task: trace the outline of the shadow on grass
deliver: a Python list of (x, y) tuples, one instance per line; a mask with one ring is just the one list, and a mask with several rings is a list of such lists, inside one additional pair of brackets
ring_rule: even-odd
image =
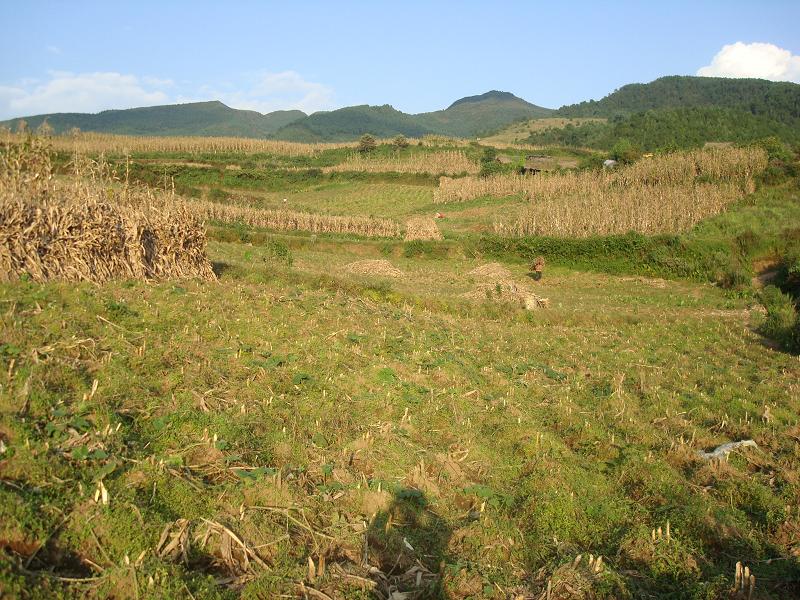
[(367, 533), (366, 559), (368, 564), (377, 566), (382, 573), (374, 598), (392, 597), (393, 592), (408, 593), (408, 598), (438, 600), (445, 600), (449, 598), (442, 584), (443, 570), (448, 561), (447, 550), (452, 531), (445, 521), (431, 509), (423, 492), (414, 488), (400, 488), (394, 492), (394, 497), (387, 508), (377, 513)]

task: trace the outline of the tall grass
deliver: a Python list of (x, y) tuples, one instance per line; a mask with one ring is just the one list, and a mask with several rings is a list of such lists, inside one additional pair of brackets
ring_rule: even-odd
[(425, 173), (435, 175), (446, 175), (477, 174), (481, 168), (477, 163), (469, 159), (463, 151), (444, 151), (440, 152), (410, 154), (406, 156), (382, 157), (372, 157), (354, 153), (348, 156), (345, 161), (339, 164), (323, 168), (323, 172), (387, 172), (410, 173)]

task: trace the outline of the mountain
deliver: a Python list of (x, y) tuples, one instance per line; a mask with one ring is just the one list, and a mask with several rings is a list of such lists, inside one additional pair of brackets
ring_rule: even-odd
[[(292, 122), (305, 118), (306, 114), (298, 110), (280, 111), (264, 114), (254, 111), (233, 109), (218, 101), (191, 103), (119, 110), (107, 110), (96, 114), (78, 113), (58, 113), (24, 117), (30, 129), (36, 129), (45, 119), (56, 133), (66, 132), (74, 127), (87, 131), (132, 135), (177, 136), (212, 136), (267, 137)], [(0, 124), (14, 130), (21, 119), (11, 119)]]
[(741, 79), (681, 76), (667, 76), (645, 84), (630, 84), (622, 87), (598, 101), (593, 100), (562, 107), (557, 112), (557, 116), (572, 117), (599, 117), (612, 118), (652, 110), (678, 108), (706, 107), (711, 106), (743, 110), (791, 125), (800, 118), (800, 85), (786, 82), (775, 82), (758, 79)]
[[(507, 92), (492, 91), (485, 94), (463, 98), (444, 110), (414, 115), (403, 113), (390, 106), (355, 106), (307, 115), (300, 111), (277, 111), (263, 115), (254, 111), (233, 109), (217, 101), (105, 111), (96, 114), (62, 113), (24, 117), (29, 127), (35, 130), (45, 119), (57, 134), (76, 127), (80, 130), (133, 135), (163, 135), (232, 136), (267, 138), (304, 142), (325, 141), (350, 141), (367, 132), (380, 138), (401, 134), (412, 137), (434, 134), (469, 137), (493, 131), (514, 122), (548, 115), (553, 111), (529, 103)], [(15, 130), (22, 119), (11, 119), (0, 124)]]
[(401, 112), (388, 105), (380, 106), (355, 106), (328, 112), (316, 113), (280, 129), (274, 136), (279, 139), (298, 141), (341, 141), (350, 140), (367, 133), (380, 137), (389, 137), (400, 134), (412, 137), (418, 137), (427, 134), (437, 134), (458, 137), (471, 137), (495, 131), (517, 121), (548, 116), (553, 110), (540, 107), (523, 100), (508, 92), (491, 91), (484, 94), (460, 99), (444, 110), (412, 115)]

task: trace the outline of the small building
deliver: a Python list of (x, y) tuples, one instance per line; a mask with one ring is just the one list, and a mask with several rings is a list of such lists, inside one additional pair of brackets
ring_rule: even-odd
[(523, 174), (535, 174), (541, 172), (547, 172), (555, 170), (559, 167), (558, 162), (553, 157), (541, 155), (527, 155), (524, 163), (522, 167)]
[(704, 149), (723, 149), (728, 148), (733, 146), (733, 142), (705, 142)]

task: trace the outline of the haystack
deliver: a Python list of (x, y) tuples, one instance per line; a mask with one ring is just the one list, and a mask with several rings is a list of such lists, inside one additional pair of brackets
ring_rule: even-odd
[(490, 301), (502, 303), (515, 304), (529, 310), (549, 307), (549, 300), (538, 296), (524, 285), (515, 282), (509, 270), (497, 263), (488, 263), (471, 270), (468, 274), (477, 280), (472, 291), (465, 293), (464, 297), (478, 301)]
[(429, 217), (412, 217), (406, 223), (404, 239), (406, 241), (420, 240), (425, 241), (439, 240), (443, 239), (440, 231), (434, 219)]
[(404, 272), (393, 266), (389, 261), (380, 259), (378, 260), (363, 260), (350, 263), (345, 266), (344, 270), (353, 274), (379, 276), (384, 277), (399, 278), (404, 276)]

